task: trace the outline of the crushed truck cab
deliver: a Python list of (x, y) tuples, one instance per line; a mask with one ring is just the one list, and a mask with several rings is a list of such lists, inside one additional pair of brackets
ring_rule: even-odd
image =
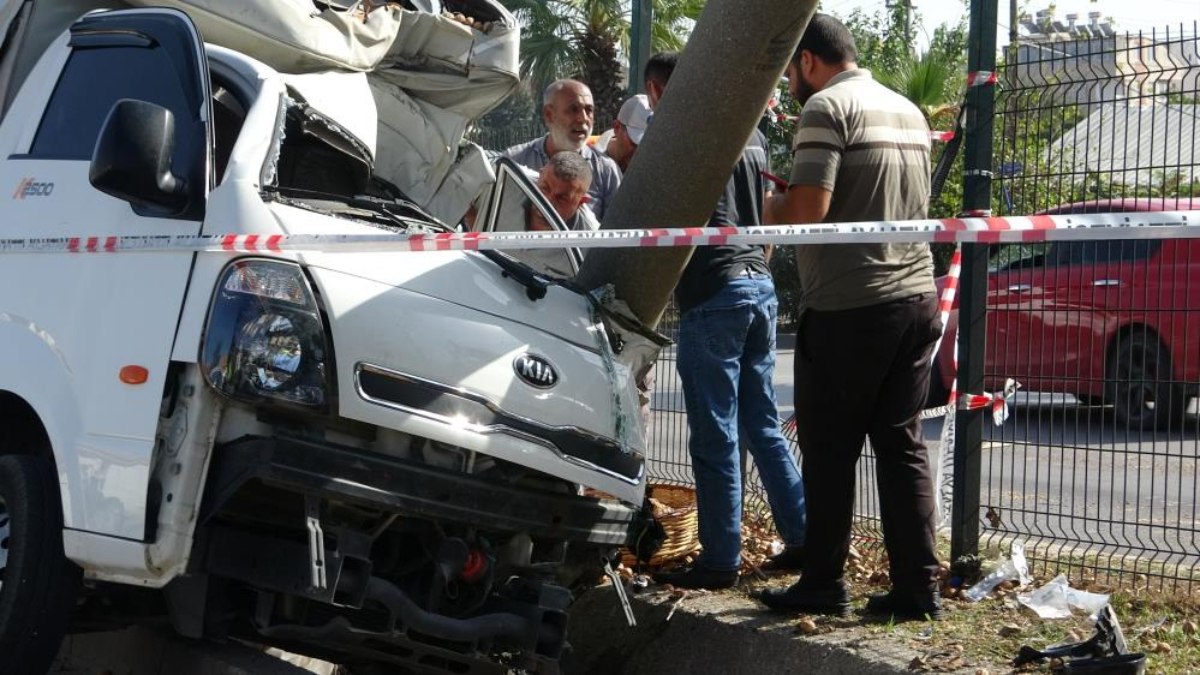
[[(0, 68), (12, 76), (0, 133), (0, 189), (0, 240), (47, 243), (101, 237), (94, 246), (0, 252), (0, 541), (0, 653), (30, 673), (46, 667), (71, 619), (94, 626), (142, 620), (158, 605), (180, 633), (194, 638), (237, 636), (328, 658), (354, 667), (390, 664), (420, 671), (554, 670), (566, 644), (565, 619), (574, 585), (593, 580), (638, 521), (645, 483), (645, 449), (632, 374), (646, 359), (629, 346), (640, 338), (600, 300), (497, 252), (103, 252), (103, 237), (446, 232), (446, 213), (488, 200), (486, 180), (469, 193), (394, 182), (413, 161), (406, 144), (383, 144), (396, 98), (365, 73), (344, 70), (285, 74), (240, 51), (204, 42), (189, 9), (135, 8), (77, 14), (23, 73), (10, 54)], [(0, 13), (13, 36), (38, 29), (39, 3), (19, 2)], [(526, 182), (517, 186), (551, 223), (558, 219)], [(434, 172), (461, 188), (477, 170)], [(472, 162), (477, 149), (466, 144), (450, 161)]]

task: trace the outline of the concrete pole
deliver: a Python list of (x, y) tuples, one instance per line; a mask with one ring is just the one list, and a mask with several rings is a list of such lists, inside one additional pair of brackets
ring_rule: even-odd
[[(816, 7), (817, 0), (709, 0), (701, 16), (619, 190), (602, 223), (603, 229), (704, 226), (743, 148), (758, 121)], [(597, 249), (589, 253), (576, 280), (587, 289), (613, 283), (619, 296), (644, 323), (656, 326), (693, 249), (689, 248), (664, 249)]]

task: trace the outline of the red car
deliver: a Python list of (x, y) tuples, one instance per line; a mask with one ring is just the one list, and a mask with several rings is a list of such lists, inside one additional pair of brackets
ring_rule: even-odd
[[(1200, 393), (1200, 239), (1142, 239), (1138, 240), (1058, 242), (993, 246), (987, 296), (986, 388), (996, 391), (1009, 376), (1020, 382), (1024, 391), (1072, 394), (1085, 404), (1113, 405), (1116, 418), (1131, 429), (1165, 428), (1185, 415), (1189, 398)], [(1200, 199), (1124, 199), (1071, 204), (1045, 212), (1054, 214), (1200, 210)], [(945, 401), (951, 381), (953, 348), (958, 322), (957, 300), (934, 366), (929, 405)]]

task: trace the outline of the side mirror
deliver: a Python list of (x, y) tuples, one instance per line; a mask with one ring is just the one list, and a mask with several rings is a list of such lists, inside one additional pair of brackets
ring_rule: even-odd
[(88, 180), (98, 190), (128, 202), (137, 210), (145, 210), (154, 215), (171, 217), (182, 214), (188, 208), (189, 198), (185, 181), (171, 173), (171, 163), (175, 142), (175, 122), (171, 110), (143, 101), (122, 99), (114, 105), (103, 125), (93, 154)]

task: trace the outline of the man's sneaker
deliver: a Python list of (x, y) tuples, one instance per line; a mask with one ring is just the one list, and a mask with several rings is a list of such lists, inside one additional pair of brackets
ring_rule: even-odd
[(662, 584), (669, 584), (675, 587), (685, 589), (708, 589), (713, 590), (730, 588), (734, 586), (738, 579), (738, 572), (713, 570), (697, 564), (687, 568), (683, 568), (654, 574), (653, 577), (656, 582)]
[(785, 589), (765, 589), (758, 598), (768, 607), (774, 610), (802, 613), (847, 616), (850, 612), (850, 595), (844, 584), (839, 582), (818, 586), (805, 584), (803, 579)]
[(908, 593), (893, 590), (887, 593), (873, 596), (868, 599), (865, 609), (866, 613), (892, 617), (897, 620), (938, 620), (942, 618), (942, 611), (939, 598), (932, 592)]
[(760, 570), (767, 573), (790, 572), (798, 572), (801, 570), (804, 556), (804, 550), (802, 546), (788, 546), (781, 552), (766, 559), (760, 567)]

